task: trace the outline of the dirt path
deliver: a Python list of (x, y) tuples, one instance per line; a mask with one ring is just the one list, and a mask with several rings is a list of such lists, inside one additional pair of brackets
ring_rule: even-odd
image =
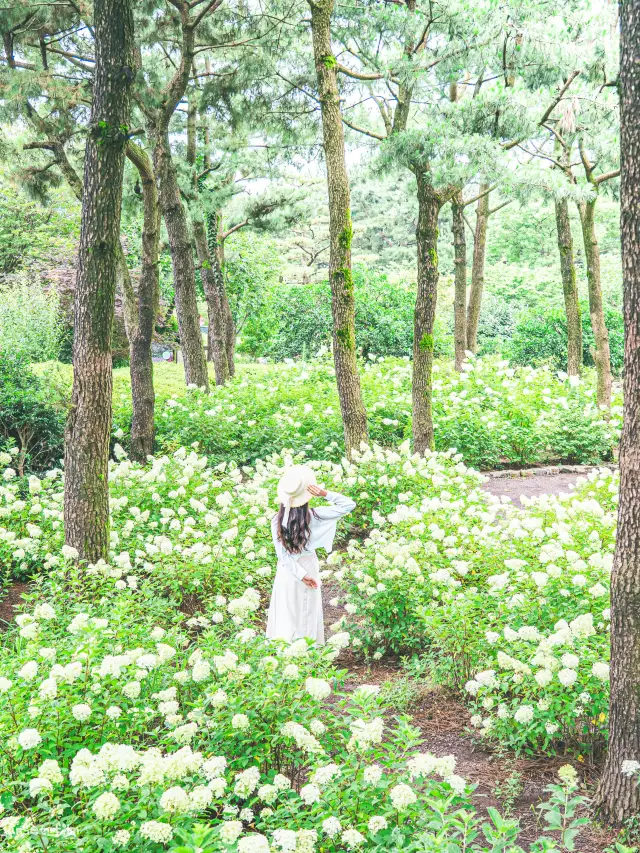
[(8, 625), (13, 619), (15, 615), (15, 609), (22, 601), (22, 595), (28, 591), (29, 587), (27, 583), (14, 582), (4, 589), (0, 591), (0, 631), (5, 630)]
[(571, 493), (579, 475), (566, 473), (558, 474), (539, 475), (525, 477), (489, 478), (482, 486), (485, 491), (497, 497), (506, 496), (517, 505), (521, 504), (520, 497), (536, 497), (546, 494), (558, 495), (562, 493)]

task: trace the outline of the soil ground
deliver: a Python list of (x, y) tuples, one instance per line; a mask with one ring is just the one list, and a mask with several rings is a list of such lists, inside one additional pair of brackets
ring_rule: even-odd
[(18, 606), (21, 602), (23, 594), (27, 592), (29, 584), (17, 582), (9, 585), (6, 589), (0, 591), (0, 632), (14, 619), (14, 608)]
[(540, 475), (527, 477), (499, 478), (498, 479), (490, 478), (483, 485), (484, 490), (497, 497), (506, 496), (510, 498), (512, 502), (519, 506), (521, 504), (520, 497), (536, 497), (546, 494), (557, 495), (563, 493), (570, 493), (578, 478), (576, 474), (561, 473), (561, 474)]

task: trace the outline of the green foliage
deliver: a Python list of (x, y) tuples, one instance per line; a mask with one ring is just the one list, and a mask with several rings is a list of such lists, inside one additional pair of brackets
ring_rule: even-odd
[[(567, 325), (564, 310), (557, 308), (543, 313), (539, 310), (533, 310), (523, 315), (517, 323), (505, 354), (516, 364), (538, 364), (547, 363), (555, 369), (567, 370)], [(609, 334), (611, 354), (611, 363), (614, 374), (619, 375), (622, 369), (624, 354), (624, 340), (623, 317), (619, 310), (606, 307), (605, 312), (605, 321)], [(594, 339), (590, 320), (588, 304), (582, 301), (581, 306), (584, 365), (594, 366), (593, 355)]]
[(74, 255), (79, 232), (79, 206), (66, 187), (50, 195), (45, 206), (29, 198), (27, 194), (17, 189), (0, 173), (0, 274), (11, 273), (22, 268), (34, 266), (40, 268), (69, 261)]
[(282, 275), (282, 262), (274, 242), (262, 236), (239, 230), (225, 242), (224, 278), (237, 331), (242, 341), (240, 347), (241, 351), (252, 352), (253, 341), (261, 339), (270, 334), (273, 321), (272, 310), (273, 292), (277, 287)]
[[(435, 362), (433, 376), (433, 407), (436, 449), (456, 448), (468, 464), (484, 469), (574, 460), (595, 461), (609, 458), (619, 438), (622, 412), (617, 390), (610, 421), (604, 420), (595, 403), (592, 372), (575, 387), (546, 369), (512, 368), (504, 361), (489, 358), (470, 361), (461, 375), (447, 363)], [(343, 453), (343, 435), (332, 363), (328, 357), (302, 364), (240, 365), (237, 379), (208, 396), (185, 390), (180, 366), (158, 365), (155, 373), (157, 397), (156, 419), (159, 448), (169, 451), (195, 442), (212, 460), (222, 462), (231, 456), (240, 464), (249, 464), (266, 454), (288, 448), (319, 458), (340, 459)], [(370, 358), (362, 371), (362, 387), (368, 414), (371, 439), (385, 446), (396, 446), (411, 436), (411, 362), (404, 360)], [(128, 371), (117, 371), (114, 392), (114, 421), (127, 437), (131, 415)]]
[[(479, 355), (500, 355), (508, 345), (514, 331), (520, 311), (519, 307), (497, 297), (490, 292), (484, 295), (478, 330)], [(453, 316), (451, 316), (451, 327), (453, 327)]]
[(51, 387), (50, 381), (33, 373), (27, 357), (14, 351), (0, 349), (0, 434), (19, 449), (13, 460), (19, 473), (24, 473), (25, 468), (31, 471), (41, 471), (58, 464), (63, 454), (64, 412)]
[[(380, 693), (372, 684), (344, 690), (345, 673), (336, 657), (353, 639), (344, 630), (333, 634), (323, 648), (303, 640), (264, 642), (261, 594), (267, 591), (274, 571), (268, 560), (273, 495), (285, 462), (282, 456), (264, 459), (254, 468), (207, 464), (207, 459), (183, 447), (141, 469), (116, 446), (109, 474), (113, 539), (118, 547), (109, 564), (75, 565), (73, 550), (64, 545), (60, 517), (64, 491), (59, 469), (24, 483), (8, 476), (0, 495), (3, 523), (0, 550), (3, 565), (42, 569), (16, 620), (0, 637), (0, 723), (7, 740), (0, 755), (3, 851), (18, 853), (26, 848), (68, 853), (70, 836), (76, 848), (112, 851), (127, 845), (141, 853), (211, 853), (266, 851), (273, 845), (323, 853), (356, 846), (382, 851), (463, 849), (473, 853), (519, 852), (520, 824), (489, 807), (485, 816), (473, 807), (474, 786), (457, 775), (454, 755), (435, 756), (421, 748), (421, 733), (402, 712), (412, 702), (406, 684)], [(451, 508), (487, 510), (476, 494), (479, 477), (450, 455), (421, 458), (373, 448), (352, 463), (314, 462), (320, 479), (335, 488), (357, 493), (364, 524), (378, 540), (375, 553), (392, 556), (384, 540), (386, 530), (401, 529), (400, 550), (416, 532), (402, 507), (454, 522)], [(564, 767), (542, 808), (546, 834), (530, 850), (572, 850), (581, 824), (575, 770)], [(398, 577), (412, 577), (414, 597), (422, 586), (413, 571), (418, 559), (425, 568), (445, 555), (425, 547), (385, 577), (390, 588)], [(321, 577), (346, 580), (358, 555), (351, 546), (347, 555), (331, 554)], [(436, 608), (450, 608), (446, 587)], [(385, 567), (365, 564), (368, 577)], [(478, 560), (479, 578), (487, 574)], [(440, 539), (424, 536), (424, 545)]]
[(59, 300), (54, 287), (45, 290), (36, 277), (24, 272), (7, 277), (0, 285), (0, 350), (22, 354), (27, 361), (38, 362), (56, 359), (59, 354), (63, 329), (60, 319), (60, 309)]
[[(241, 350), (255, 357), (265, 356), (278, 360), (297, 357), (309, 357), (331, 342), (331, 292), (328, 282), (304, 285), (279, 283), (273, 287), (265, 303), (265, 313), (247, 321), (242, 334)], [(383, 275), (356, 265), (353, 272), (356, 313), (356, 348), (361, 356), (407, 356), (412, 353), (413, 333), (414, 288), (403, 284), (393, 284)], [(435, 346), (437, 354), (444, 354), (448, 348), (447, 342), (436, 337)]]

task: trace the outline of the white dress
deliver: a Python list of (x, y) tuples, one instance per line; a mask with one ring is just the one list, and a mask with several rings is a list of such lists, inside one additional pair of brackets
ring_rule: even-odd
[[(356, 504), (349, 498), (334, 492), (327, 492), (326, 498), (328, 505), (315, 508), (310, 520), (310, 538), (304, 550), (296, 555), (289, 553), (277, 538), (277, 514), (272, 521), (272, 535), (278, 561), (269, 609), (266, 634), (268, 638), (284, 639), (289, 642), (302, 638), (309, 638), (320, 644), (324, 644), (324, 632), (320, 578), (316, 548), (322, 548), (331, 553), (336, 530), (337, 520), (351, 512)], [(308, 588), (301, 580), (307, 576), (314, 578), (318, 583), (318, 589)]]

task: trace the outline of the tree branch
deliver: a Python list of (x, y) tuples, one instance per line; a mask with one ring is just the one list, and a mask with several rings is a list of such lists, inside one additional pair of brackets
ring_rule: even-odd
[(595, 181), (598, 185), (609, 180), (619, 176), (621, 173), (621, 168), (616, 169), (611, 171), (607, 173), (604, 173), (596, 178)]
[[(555, 108), (562, 99), (564, 95), (573, 82), (580, 73), (580, 70), (574, 70), (569, 76), (547, 109), (538, 123), (539, 126), (544, 126)], [(504, 150), (510, 150), (520, 144), (523, 140), (523, 137), (503, 144), (502, 146)]]
[(219, 241), (222, 243), (232, 234), (241, 229), (249, 225), (251, 220), (248, 218), (243, 221), (236, 224), (226, 231), (219, 234), (218, 237)]
[(504, 207), (512, 203), (514, 199), (509, 199), (494, 207), (496, 208), (490, 209), (488, 211), (486, 216), (490, 216), (498, 211)]
[(387, 137), (356, 125), (352, 123), (348, 120), (342, 114), (342, 120), (345, 125), (351, 129), (357, 132), (372, 138), (380, 141), (384, 141)]
[(365, 73), (352, 70), (338, 62), (336, 67), (337, 71), (353, 79), (364, 81), (373, 81), (383, 79), (385, 75), (378, 73)]
[(486, 190), (478, 194), (470, 199), (463, 202), (463, 207), (473, 204), (488, 195), (497, 188), (497, 184), (493, 184)]

